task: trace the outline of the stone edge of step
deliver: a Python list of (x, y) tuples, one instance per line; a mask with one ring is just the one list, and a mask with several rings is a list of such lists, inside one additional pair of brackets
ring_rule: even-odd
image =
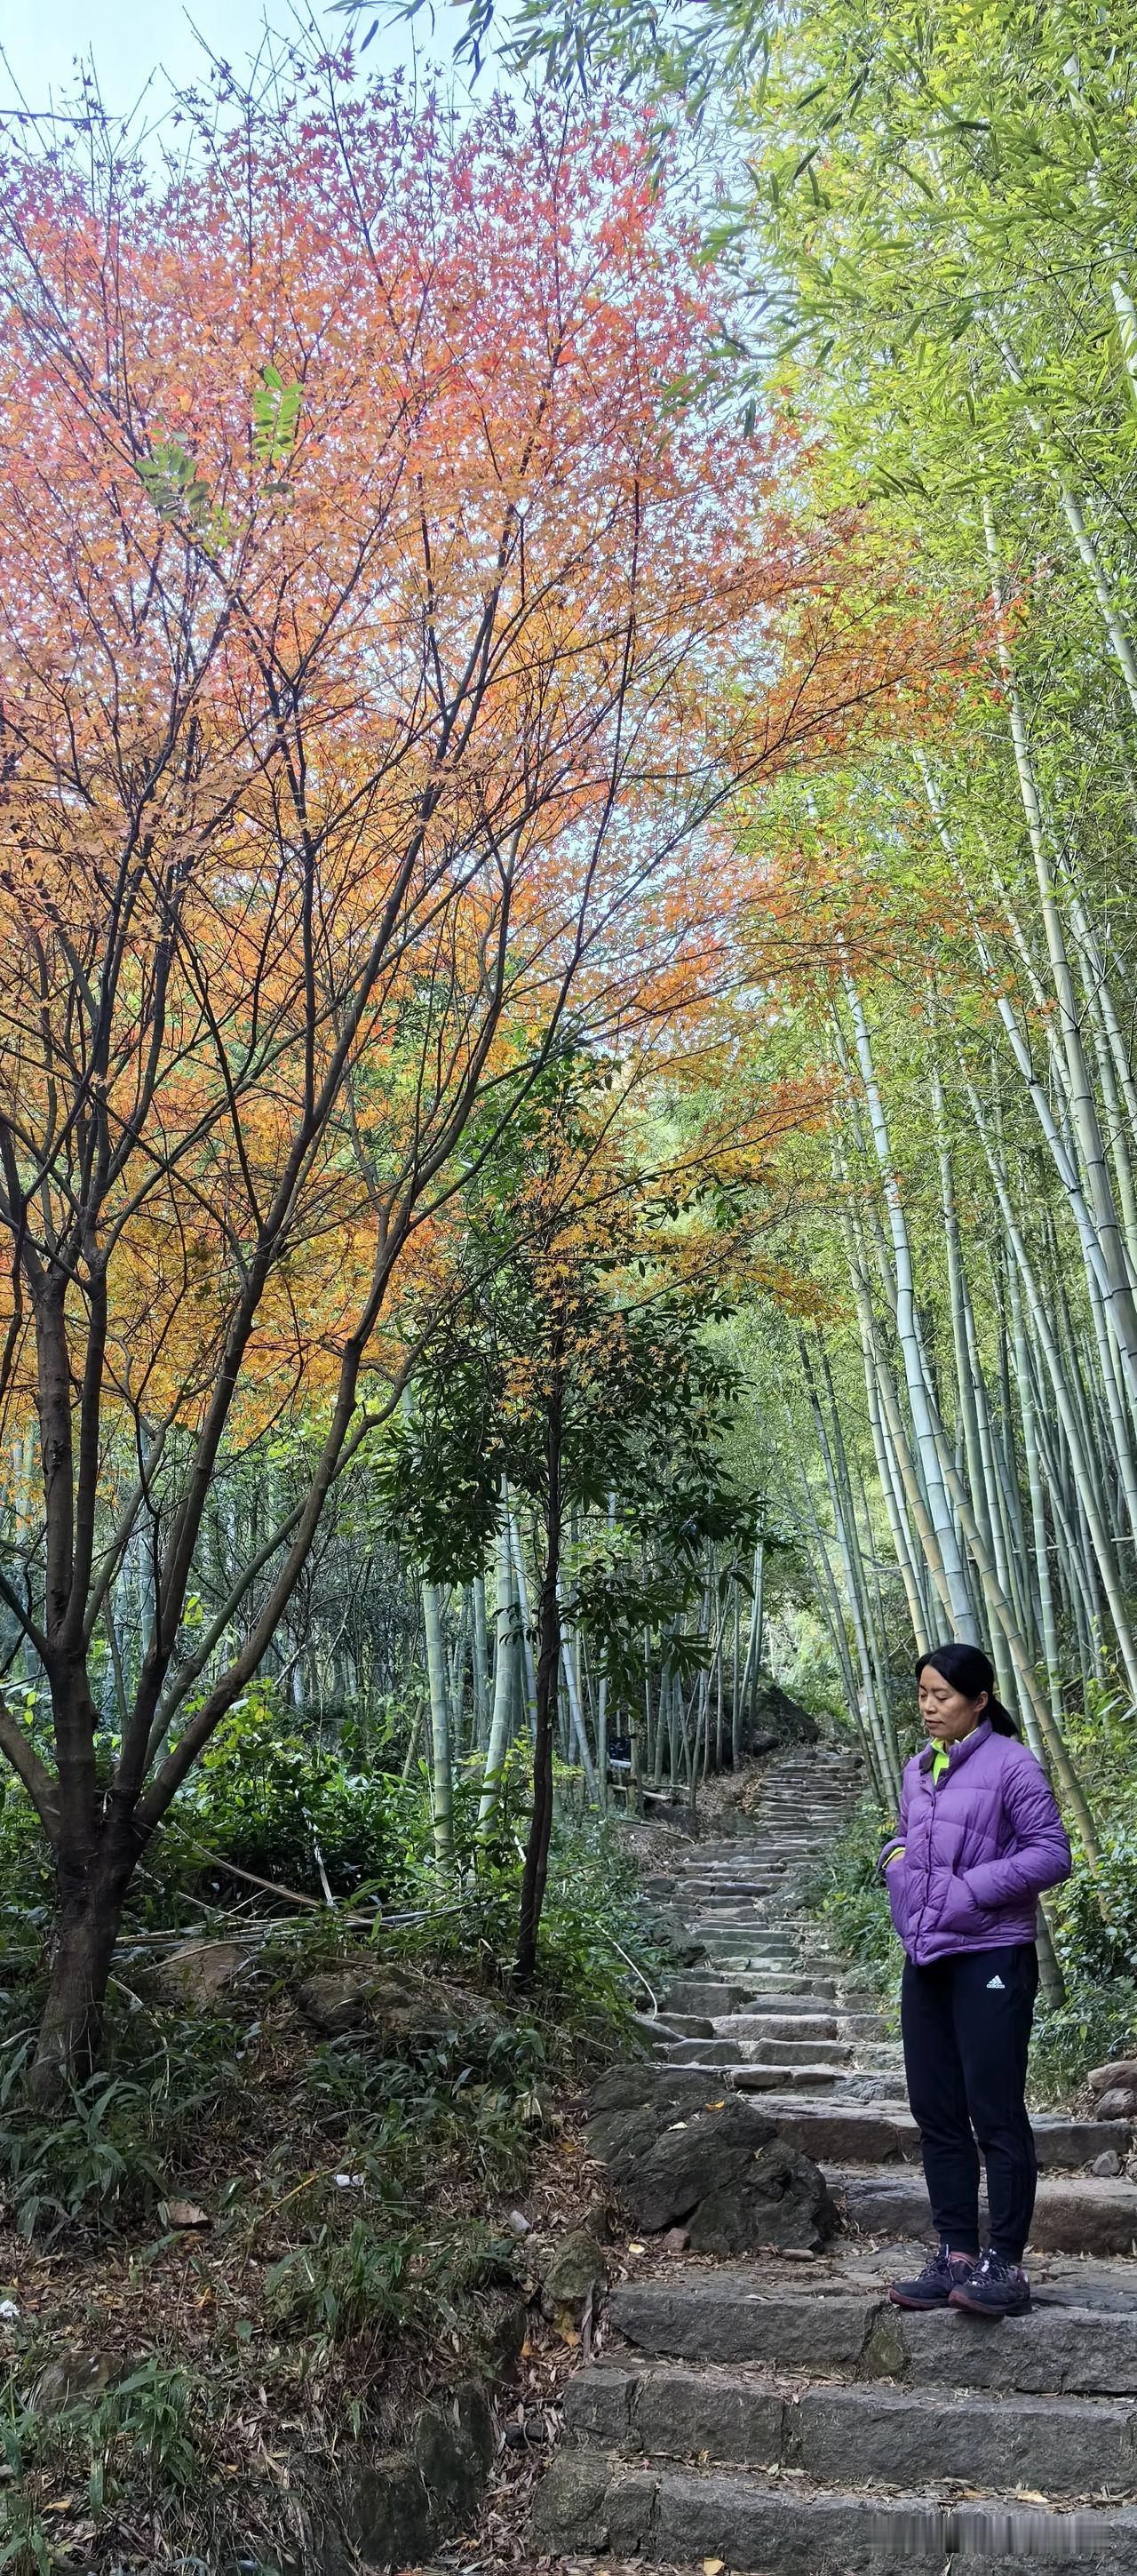
[(690, 2467), (629, 2466), (610, 2454), (581, 2448), (558, 2454), (537, 2493), (537, 2531), (560, 2547), (633, 2551), (647, 2559), (689, 2566), (709, 2550), (736, 2571), (761, 2566), (768, 2576), (801, 2576), (805, 2550), (820, 2552), (819, 2564), (841, 2566), (853, 2552), (866, 2570), (874, 2563), (866, 2552), (888, 2551), (887, 2571), (923, 2561), (939, 2572), (957, 2553), (985, 2576), (1021, 2576), (1025, 2565), (1043, 2572), (1077, 2561), (1096, 2576), (1130, 2576), (1137, 2561), (1137, 2508), (1051, 2509), (993, 2497), (946, 2503), (925, 2492), (876, 2494)]

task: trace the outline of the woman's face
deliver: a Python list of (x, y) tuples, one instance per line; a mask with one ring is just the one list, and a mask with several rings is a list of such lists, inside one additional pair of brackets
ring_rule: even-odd
[(985, 1690), (975, 1699), (968, 1698), (952, 1686), (936, 1668), (929, 1664), (919, 1674), (918, 1695), (920, 1716), (927, 1735), (949, 1743), (965, 1738), (979, 1722), (990, 1696)]

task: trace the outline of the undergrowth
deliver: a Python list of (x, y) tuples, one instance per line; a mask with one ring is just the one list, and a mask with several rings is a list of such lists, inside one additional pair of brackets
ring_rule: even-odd
[[(392, 1812), (355, 1849), (356, 1884), (396, 1895), (395, 1915), (362, 1929), (329, 1907), (263, 1923), (217, 1904), (186, 1844), (205, 1840), (199, 1809), (151, 1860), (120, 1947), (103, 2065), (49, 2118), (30, 2108), (23, 2083), (43, 1990), (48, 1891), (41, 1856), (12, 1797), (0, 1818), (4, 1879), (0, 2165), (12, 2234), (10, 2296), (0, 2296), (0, 2348), (9, 2347), (0, 2487), (0, 2568), (17, 2576), (291, 2564), (289, 2535), (316, 2461), (334, 2462), (347, 2433), (365, 2448), (403, 2435), (408, 2391), (479, 2364), (524, 2273), (524, 2255), (503, 2222), (540, 2156), (560, 2152), (561, 2100), (616, 2046), (633, 2044), (632, 1965), (654, 1978), (659, 1962), (618, 1835), (601, 1824), (560, 1826), (553, 1842), (537, 1984), (523, 1997), (511, 1985), (526, 1777), (516, 1763), (495, 1847), (474, 1857), (475, 1788), (460, 1796), (455, 1876), (441, 1888), (432, 1865), (426, 1795), (392, 1782)], [(230, 1990), (211, 2003), (171, 1999), (162, 1925), (249, 1945)], [(297, 2001), (306, 1978), (346, 1971), (383, 1995), (393, 1976), (410, 2009), (321, 2035)], [(276, 1827), (255, 1845), (261, 1859), (303, 1875)], [(284, 2488), (268, 2454), (277, 2448), (306, 2464)], [(279, 1786), (270, 1765), (258, 1791), (273, 1819)]]

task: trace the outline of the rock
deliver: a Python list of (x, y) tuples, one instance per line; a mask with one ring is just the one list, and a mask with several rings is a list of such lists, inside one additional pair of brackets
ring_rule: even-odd
[(483, 2330), (482, 2341), (486, 2371), (493, 2385), (508, 2386), (515, 2380), (528, 2329), (528, 2317), (525, 2302), (516, 2297), (504, 2304), (487, 2329)]
[(759, 1684), (743, 1727), (742, 1743), (744, 1752), (755, 1753), (790, 1743), (813, 1745), (820, 1742), (821, 1730), (816, 1719), (775, 1682), (762, 1680)]
[(766, 2245), (819, 2252), (834, 2233), (838, 2219), (822, 2173), (808, 2156), (777, 2139), (753, 2158), (740, 2182), (724, 2192), (708, 2195), (691, 2219), (689, 2234), (691, 2251), (726, 2256)]
[[(35, 2382), (34, 2402), (37, 2412), (44, 2415), (63, 2414), (77, 2405), (91, 2403), (105, 2394), (116, 2374), (114, 2365), (106, 2353), (77, 2353), (62, 2354), (58, 2359), (47, 2363)], [(123, 2375), (121, 2363), (117, 2375)]]
[(478, 2503), (497, 2446), (492, 2417), (485, 2393), (472, 2381), (457, 2391), (449, 2404), (424, 2408), (416, 2424), (412, 2453), (429, 2499), (432, 2534), (441, 2538), (470, 2519)]
[(305, 2017), (321, 2032), (332, 2037), (357, 2027), (399, 2043), (409, 2040), (431, 2041), (452, 2028), (464, 2029), (497, 2019), (486, 1999), (458, 1988), (449, 1988), (399, 1964), (376, 1965), (370, 1957), (344, 1962), (312, 1973), (296, 1988), (296, 2000)]
[(1126, 2086), (1114, 2086), (1099, 2095), (1095, 2106), (1097, 2115), (1100, 2119), (1116, 2119), (1131, 2120), (1137, 2117), (1137, 2089)]
[(485, 2392), (477, 2382), (470, 2382), (421, 2411), (415, 2424), (411, 2449), (376, 2461), (358, 2482), (350, 2519), (359, 2562), (370, 2571), (389, 2571), (420, 2563), (435, 2541), (449, 2535), (473, 2517), (497, 2446), (492, 2414)]
[(529, 2235), (531, 2231), (530, 2222), (520, 2210), (514, 2210), (509, 2212), (505, 2223), (509, 2233), (520, 2239)]
[(837, 2220), (820, 2171), (810, 2159), (777, 2140), (774, 2124), (747, 2095), (715, 2095), (705, 2070), (649, 2067), (615, 2068), (593, 2089), (589, 2143), (624, 2191), (636, 2226), (650, 2233), (687, 2225), (693, 2250), (735, 2252), (774, 2242), (818, 2249), (833, 2231)]
[(236, 1989), (256, 1953), (257, 1944), (238, 1940), (182, 1943), (149, 1973), (149, 1987), (160, 2001), (193, 2009), (205, 2009)]
[(547, 2316), (560, 2318), (568, 2311), (577, 2325), (589, 2301), (607, 2286), (608, 2266), (604, 2252), (596, 2238), (583, 2229), (574, 2229), (541, 2250), (539, 2260), (542, 2309)]
[(679, 1915), (669, 1907), (657, 1906), (647, 1914), (644, 1927), (655, 1944), (668, 1955), (672, 1965), (694, 1966), (706, 1958), (705, 1944), (695, 1937)]
[(1090, 2071), (1086, 2079), (1088, 2088), (1093, 2094), (1105, 2093), (1117, 2087), (1137, 2092), (1137, 2059), (1130, 2058), (1110, 2062)]
[(351, 2535), (363, 2564), (370, 2570), (387, 2571), (412, 2565), (423, 2557), (432, 2539), (431, 2512), (425, 2481), (414, 2459), (405, 2454), (396, 2454), (376, 2461), (360, 2480), (353, 2499)]
[(615, 2233), (614, 2222), (616, 2215), (612, 2202), (606, 2198), (589, 2201), (581, 2214), (580, 2225), (602, 2245), (612, 2243)]
[(363, 2026), (368, 2014), (369, 1981), (360, 1970), (332, 1969), (313, 1973), (297, 1989), (296, 1999), (306, 2018), (320, 2031), (328, 2035), (337, 2035), (349, 2029)]
[(1106, 2179), (1118, 2177), (1122, 2170), (1122, 2160), (1115, 2150), (1107, 2150), (1092, 2160), (1089, 2170), (1092, 2174), (1100, 2178)]

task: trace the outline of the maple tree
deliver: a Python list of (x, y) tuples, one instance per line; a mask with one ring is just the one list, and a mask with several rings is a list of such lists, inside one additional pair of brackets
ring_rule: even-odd
[[(306, 1565), (328, 1498), (415, 1366), (384, 1323), (399, 1267), (424, 1257), (474, 1154), (487, 1156), (563, 1036), (650, 1031), (727, 975), (738, 860), (715, 818), (737, 781), (822, 746), (923, 660), (920, 620), (848, 617), (837, 532), (795, 521), (783, 434), (734, 435), (713, 414), (719, 319), (692, 242), (655, 183), (648, 132), (633, 118), (490, 110), (458, 137), (323, 59), (299, 58), (268, 96), (222, 95), (181, 169), (158, 179), (91, 129), (42, 157), (11, 141), (0, 181), (8, 291), (0, 331), (0, 685), (3, 701), (0, 1214), (8, 1247), (0, 1401), (18, 1456), (1, 1588), (14, 1656), (46, 1685), (48, 1732), (7, 1697), (0, 1746), (34, 1801), (55, 1855), (60, 1906), (35, 2081), (45, 2091), (95, 2049), (115, 1936), (132, 1870), (215, 1728), (254, 1676)], [(304, 1470), (285, 1515), (230, 1565), (217, 1612), (200, 1617), (194, 1565), (218, 1464), (291, 1418), (308, 1426)], [(101, 1738), (90, 1670), (127, 1556), (146, 1571), (148, 1635), (114, 1745)]]

